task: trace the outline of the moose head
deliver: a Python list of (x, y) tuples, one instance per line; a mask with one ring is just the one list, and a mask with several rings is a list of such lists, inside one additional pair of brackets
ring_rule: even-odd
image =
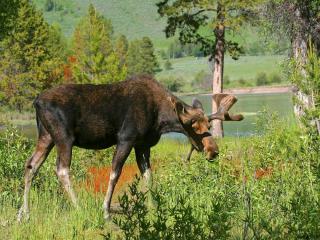
[(181, 124), (186, 132), (189, 139), (192, 145), (191, 151), (189, 154), (188, 158), (190, 158), (191, 154), (194, 149), (200, 152), (205, 152), (207, 160), (212, 160), (217, 156), (219, 152), (218, 147), (212, 136), (210, 132), (211, 124), (209, 123), (213, 120), (232, 121), (239, 121), (243, 120), (243, 115), (239, 114), (237, 115), (233, 115), (229, 113), (229, 109), (236, 103), (237, 99), (235, 96), (226, 94), (216, 94), (212, 97), (218, 107), (217, 112), (210, 115), (205, 115), (203, 107), (201, 103), (198, 99), (193, 99), (192, 106), (190, 106), (177, 99), (171, 99), (171, 101), (174, 106), (175, 111)]

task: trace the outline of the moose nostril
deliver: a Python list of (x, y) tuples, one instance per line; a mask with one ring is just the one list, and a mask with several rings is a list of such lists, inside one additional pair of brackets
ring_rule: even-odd
[(211, 151), (213, 152), (208, 152), (207, 156), (207, 160), (210, 161), (216, 158), (219, 154), (219, 152), (217, 151)]

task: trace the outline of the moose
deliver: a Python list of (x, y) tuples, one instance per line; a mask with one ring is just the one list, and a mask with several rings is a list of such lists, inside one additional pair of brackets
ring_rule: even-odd
[(132, 149), (134, 149), (138, 167), (143, 177), (150, 187), (151, 179), (150, 148), (157, 144), (162, 134), (170, 132), (184, 133), (189, 139), (194, 149), (205, 153), (208, 160), (215, 158), (218, 154), (218, 147), (210, 133), (210, 121), (217, 119), (229, 121), (239, 121), (243, 119), (242, 115), (232, 115), (228, 113), (229, 108), (236, 102), (236, 98), (230, 95), (222, 94), (215, 96), (219, 107), (216, 113), (206, 116), (201, 103), (197, 99), (193, 100), (192, 106), (188, 105), (168, 91), (150, 76), (140, 75), (115, 84), (94, 85), (88, 84), (71, 84), (63, 85), (44, 91), (34, 101), (38, 134), (35, 150), (30, 158), (26, 161), (24, 180), (25, 184), (23, 202), (18, 214), (18, 221), (29, 218), (28, 197), (33, 178), (55, 145), (57, 151), (56, 168), (56, 174), (73, 204), (77, 207), (77, 199), (70, 180), (69, 175), (73, 146), (89, 149), (103, 149), (116, 145), (112, 163), (109, 183), (103, 206), (105, 219), (110, 219), (110, 208), (112, 196), (123, 166)]

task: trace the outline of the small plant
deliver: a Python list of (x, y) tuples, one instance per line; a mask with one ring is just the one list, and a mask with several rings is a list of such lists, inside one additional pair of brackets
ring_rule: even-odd
[(170, 61), (167, 59), (164, 64), (164, 69), (167, 70), (171, 70), (172, 69), (172, 65)]
[(256, 77), (256, 84), (257, 86), (261, 86), (268, 85), (269, 82), (267, 76), (265, 72), (260, 72)]
[(184, 80), (180, 77), (173, 77), (171, 76), (166, 78), (161, 81), (170, 91), (175, 92), (179, 92), (181, 89), (183, 85)]
[(280, 75), (276, 73), (272, 73), (274, 74), (271, 74), (269, 78), (269, 82), (272, 83), (278, 84), (282, 82), (282, 79)]

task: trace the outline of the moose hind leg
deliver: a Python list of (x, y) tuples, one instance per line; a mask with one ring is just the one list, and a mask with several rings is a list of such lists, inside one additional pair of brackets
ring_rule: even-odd
[(136, 159), (138, 167), (142, 176), (143, 176), (147, 190), (151, 189), (152, 185), (152, 175), (150, 161), (150, 148), (143, 149), (137, 148), (135, 148)]
[(60, 181), (71, 200), (74, 206), (78, 207), (77, 200), (75, 193), (73, 190), (69, 175), (72, 153), (72, 144), (70, 143), (60, 143), (56, 145), (57, 149), (57, 164), (56, 173), (59, 180)]
[(33, 178), (36, 174), (42, 164), (49, 154), (53, 146), (53, 142), (51, 136), (47, 132), (47, 134), (40, 136), (39, 137), (35, 150), (31, 157), (26, 161), (25, 168), (25, 175), (24, 180), (25, 184), (23, 200), (23, 203), (19, 211), (17, 219), (20, 223), (23, 219), (24, 216), (26, 220), (27, 219), (29, 218), (29, 205), (28, 203), (29, 193), (31, 186)]
[(109, 182), (108, 187), (103, 206), (104, 212), (104, 216), (105, 220), (109, 220), (110, 218), (110, 209), (112, 197), (114, 190), (114, 189), (121, 174), (124, 163), (130, 153), (130, 152), (132, 148), (132, 144), (129, 142), (123, 142), (118, 144), (112, 161), (112, 168), (110, 174)]

